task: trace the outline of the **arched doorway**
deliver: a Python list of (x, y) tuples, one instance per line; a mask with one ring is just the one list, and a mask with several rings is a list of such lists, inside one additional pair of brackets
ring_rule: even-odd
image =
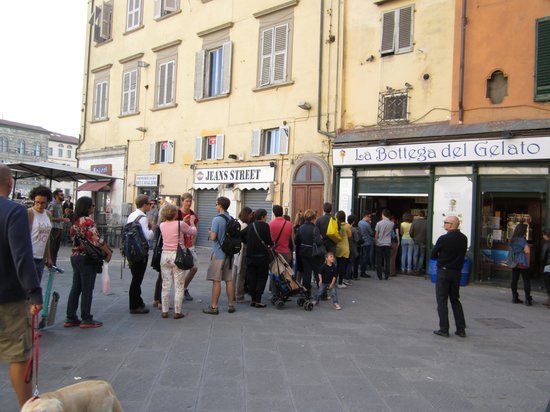
[(310, 161), (306, 161), (297, 167), (293, 177), (292, 194), (292, 217), (294, 217), (298, 211), (303, 211), (309, 208), (316, 210), (319, 216), (322, 214), (322, 208), (324, 200), (324, 184), (325, 180), (322, 169), (316, 164)]

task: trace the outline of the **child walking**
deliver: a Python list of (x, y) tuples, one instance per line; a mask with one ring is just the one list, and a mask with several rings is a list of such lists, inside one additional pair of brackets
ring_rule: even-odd
[(339, 305), (338, 301), (336, 283), (337, 275), (334, 264), (335, 258), (334, 254), (331, 252), (327, 252), (325, 256), (325, 263), (320, 267), (318, 275), (319, 287), (316, 300), (313, 302), (316, 306), (327, 288), (330, 292), (333, 304), (333, 308), (337, 310), (341, 310), (343, 308)]

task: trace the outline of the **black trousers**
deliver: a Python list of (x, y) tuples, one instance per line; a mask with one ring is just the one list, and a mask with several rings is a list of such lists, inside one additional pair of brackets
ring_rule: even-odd
[(463, 309), (459, 299), (459, 292), (461, 276), (461, 271), (438, 268), (437, 272), (436, 291), (437, 307), (439, 318), (439, 326), (441, 331), (448, 332), (449, 330), (448, 307), (448, 300), (450, 300), (457, 331), (465, 331), (466, 325)]
[(306, 296), (309, 297), (311, 296), (311, 286), (312, 276), (317, 277), (321, 263), (321, 261), (314, 257), (302, 256), (303, 269), (302, 276), (302, 286), (306, 288)]
[(532, 301), (531, 293), (530, 272), (529, 268), (523, 269), (517, 268), (512, 268), (511, 288), (514, 300), (518, 300), (518, 284), (520, 273), (523, 281), (525, 297), (525, 301)]
[(266, 261), (261, 263), (253, 263), (247, 262), (246, 277), (246, 281), (248, 286), (248, 290), (253, 302), (257, 303), (261, 303), (261, 298), (266, 286), (268, 275), (269, 267), (269, 263)]
[(376, 265), (377, 275), (379, 279), (382, 279), (382, 272), (384, 272), (385, 278), (389, 278), (390, 272), (391, 257), (392, 247), (390, 246), (376, 246)]
[(49, 240), (50, 244), (50, 249), (51, 257), (53, 265), (57, 266), (57, 262), (56, 262), (59, 249), (60, 249), (61, 242), (63, 234), (63, 229), (56, 228), (52, 228), (50, 234)]
[(549, 294), (548, 295), (550, 299), (550, 272), (544, 272), (543, 275), (543, 279), (547, 294)]
[(129, 264), (132, 275), (132, 278), (129, 290), (129, 306), (130, 310), (138, 309), (144, 306), (144, 302), (141, 296), (141, 286), (144, 276), (145, 272), (147, 268), (148, 259), (141, 262), (133, 262)]

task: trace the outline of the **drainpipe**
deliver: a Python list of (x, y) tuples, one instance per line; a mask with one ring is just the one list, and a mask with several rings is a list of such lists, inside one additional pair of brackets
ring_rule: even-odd
[(323, 51), (324, 17), (324, 0), (321, 0), (320, 5), (320, 20), (319, 43), (319, 56), (318, 71), (319, 75), (318, 80), (318, 89), (317, 112), (317, 132), (325, 136), (329, 137), (333, 137), (333, 134), (321, 130), (321, 109), (322, 93), (323, 61)]
[(90, 59), (94, 26), (94, 22), (95, 0), (91, 0), (91, 11), (90, 15), (92, 20), (89, 23), (88, 43), (86, 61), (86, 74), (85, 93), (85, 97), (83, 115), (83, 122), (82, 133), (79, 137), (79, 142), (77, 146), (75, 155), (77, 162), (77, 167), (79, 167), (79, 153), (81, 145), (85, 142), (86, 138), (86, 131), (88, 108), (88, 94), (89, 90), (90, 68)]
[(463, 124), (464, 110), (463, 102), (464, 86), (464, 72), (465, 50), (465, 43), (466, 29), (467, 19), (466, 15), (467, 7), (467, 0), (462, 0), (461, 32), (460, 56), (459, 79), (459, 102), (458, 100), (459, 118), (458, 120), (459, 124)]

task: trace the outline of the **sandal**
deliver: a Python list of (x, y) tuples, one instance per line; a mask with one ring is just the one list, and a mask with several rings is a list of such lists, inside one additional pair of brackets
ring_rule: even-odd
[(234, 305), (228, 305), (228, 313), (234, 313), (236, 310)]
[(161, 315), (162, 318), (168, 318), (168, 312), (162, 312)]
[(208, 314), (214, 315), (218, 315), (219, 314), (219, 310), (218, 308), (214, 308), (211, 306), (210, 305), (207, 309), (203, 309), (203, 313)]

